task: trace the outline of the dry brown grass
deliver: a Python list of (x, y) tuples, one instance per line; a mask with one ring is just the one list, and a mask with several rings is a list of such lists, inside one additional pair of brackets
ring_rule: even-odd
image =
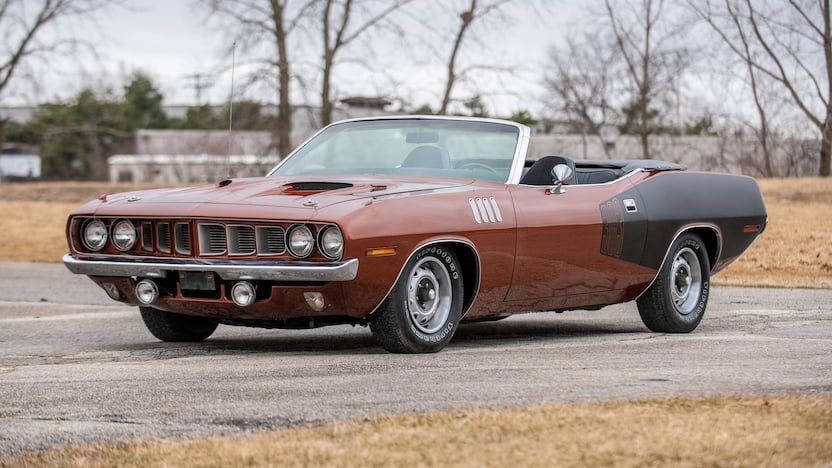
[[(740, 259), (714, 278), (715, 284), (785, 287), (832, 287), (832, 184), (832, 180), (816, 178), (763, 180), (759, 182), (763, 191), (769, 216), (769, 227)], [(0, 220), (0, 259), (26, 261), (58, 261), (66, 249), (64, 226), (68, 212), (76, 205), (105, 193), (156, 187), (151, 185), (114, 184), (82, 182), (68, 182), (44, 183), (4, 184), (0, 187), (0, 213), (6, 214)]]
[(156, 440), (131, 442), (113, 446), (74, 447), (0, 462), (4, 466), (318, 466), (596, 466), (600, 465), (747, 466), (829, 466), (832, 462), (832, 395), (810, 396), (697, 399), (539, 406), (513, 409), (456, 411), (425, 415), (389, 417), (248, 435), (191, 440)]
[(118, 184), (103, 182), (30, 182), (25, 183), (5, 183), (0, 186), (0, 201), (36, 201), (59, 202), (79, 204), (96, 198), (103, 194), (109, 194), (127, 191), (164, 187), (166, 185), (154, 184)]
[(721, 284), (778, 287), (796, 287), (827, 288), (832, 287), (832, 179), (804, 178), (800, 179), (772, 179), (759, 181), (765, 200), (769, 221), (767, 229), (744, 254), (724, 271), (714, 277), (714, 283)]
[(26, 201), (0, 201), (0, 260), (11, 261), (58, 262), (68, 250), (65, 231), (68, 214), (78, 205), (74, 203), (65, 203)]

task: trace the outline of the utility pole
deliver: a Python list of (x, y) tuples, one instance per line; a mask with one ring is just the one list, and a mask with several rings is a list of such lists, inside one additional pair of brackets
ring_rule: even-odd
[(210, 75), (202, 73), (195, 73), (183, 77), (190, 82), (186, 87), (194, 90), (197, 106), (201, 106), (203, 104), (202, 97), (203, 91), (211, 88), (214, 84)]

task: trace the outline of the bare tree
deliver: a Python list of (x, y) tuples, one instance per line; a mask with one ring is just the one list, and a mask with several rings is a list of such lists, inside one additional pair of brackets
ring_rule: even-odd
[(466, 73), (482, 67), (481, 66), (469, 67), (463, 70), (459, 69), (459, 57), (467, 36), (471, 34), (470, 30), (473, 24), (489, 16), (501, 13), (503, 7), (513, 0), (471, 0), (465, 10), (459, 13), (459, 19), (453, 39), (451, 50), (446, 63), (446, 77), (442, 100), (438, 113), (443, 114), (447, 113), (451, 102), (455, 86)]
[[(83, 46), (92, 47), (89, 43), (75, 36), (69, 31), (61, 31), (59, 27), (75, 20), (86, 20), (95, 12), (108, 4), (105, 0), (0, 0), (0, 30), (2, 34), (0, 41), (0, 100), (7, 95), (11, 85), (22, 70), (34, 59), (47, 59), (56, 55), (71, 53)], [(0, 118), (0, 131), (6, 122)], [(44, 31), (53, 33), (49, 36), (45, 35)], [(2, 143), (2, 132), (0, 132), (0, 143)]]
[(69, 35), (57, 34), (45, 40), (43, 32), (52, 26), (56, 26), (73, 18), (86, 18), (109, 3), (103, 0), (44, 0), (40, 1), (22, 0), (0, 0), (0, 31), (2, 31), (2, 52), (0, 52), (0, 98), (4, 94), (16, 73), (29, 60), (36, 57), (45, 58), (52, 54), (59, 54), (76, 48), (85, 42), (80, 39)]
[[(743, 21), (731, 0), (725, 0), (724, 9), (716, 10), (710, 0), (701, 1), (687, 0), (688, 5), (711, 29), (741, 62), (757, 115), (758, 124), (750, 126), (759, 141), (763, 162), (763, 176), (770, 177), (775, 175), (772, 158), (772, 139), (769, 114), (764, 101), (760, 72), (755, 68), (754, 64), (757, 59), (755, 52), (752, 48), (750, 33), (744, 25)], [(722, 56), (715, 59), (720, 61)]]
[(583, 134), (597, 137), (606, 157), (610, 157), (609, 146), (604, 134), (604, 128), (615, 119), (615, 111), (611, 95), (614, 91), (617, 73), (617, 55), (614, 44), (610, 44), (596, 34), (587, 34), (580, 40), (568, 39), (564, 48), (553, 48), (550, 52), (550, 65), (546, 68), (552, 70), (544, 79), (547, 90), (555, 100), (559, 109), (568, 119), (580, 122)]
[(327, 125), (331, 123), (334, 104), (332, 94), (332, 76), (337, 56), (341, 50), (345, 48), (364, 34), (388, 20), (392, 14), (414, 0), (387, 0), (381, 3), (365, 0), (322, 0), (322, 9), (320, 17), (322, 37), (322, 74), (320, 95), (321, 103), (321, 125)]
[[(746, 57), (750, 75), (762, 76), (777, 83), (793, 104), (820, 133), (821, 141), (818, 174), (824, 177), (830, 176), (832, 157), (832, 12), (829, 0), (790, 0), (783, 2), (740, 0), (727, 0), (717, 9), (711, 0), (705, 0), (694, 4), (702, 17), (715, 23), (711, 26), (736, 55)], [(716, 23), (720, 16), (731, 18), (727, 24)]]
[(290, 96), (292, 76), (291, 61), (289, 53), (289, 39), (318, 0), (202, 0), (214, 16), (218, 18), (230, 33), (230, 39), (237, 45), (239, 50), (250, 55), (242, 64), (255, 67), (247, 82), (273, 81), (277, 97), (276, 136), (278, 154), (285, 157), (290, 151), (292, 146), (291, 137), (292, 128)]
[(624, 110), (626, 119), (625, 132), (639, 135), (643, 158), (651, 158), (649, 137), (656, 129), (655, 121), (662, 109), (673, 105), (668, 102), (677, 98), (679, 93), (679, 79), (689, 63), (690, 54), (679, 39), (684, 30), (681, 25), (669, 23), (669, 7), (664, 0), (642, 0), (636, 1), (604, 0), (607, 21), (626, 71), (629, 83), (627, 91), (629, 102)]

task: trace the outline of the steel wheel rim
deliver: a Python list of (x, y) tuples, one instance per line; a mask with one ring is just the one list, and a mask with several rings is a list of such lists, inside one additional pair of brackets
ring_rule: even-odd
[(702, 271), (698, 256), (691, 248), (685, 247), (678, 252), (675, 257), (672, 264), (670, 274), (670, 286), (671, 297), (675, 307), (678, 312), (683, 315), (688, 315), (694, 311), (698, 302), (702, 289)]
[(407, 314), (413, 325), (419, 330), (427, 334), (431, 334), (440, 330), (446, 324), (450, 314), (452, 298), (452, 288), (450, 276), (444, 264), (438, 259), (431, 257), (426, 257), (419, 261), (411, 270), (408, 278), (407, 289)]

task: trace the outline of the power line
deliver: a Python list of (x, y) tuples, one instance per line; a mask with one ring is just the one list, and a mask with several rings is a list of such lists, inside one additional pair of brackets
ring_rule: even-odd
[(203, 73), (195, 73), (193, 74), (187, 75), (183, 78), (189, 80), (189, 84), (185, 87), (194, 90), (197, 105), (200, 106), (203, 104), (202, 98), (204, 90), (210, 89), (214, 85), (213, 79), (210, 75)]

